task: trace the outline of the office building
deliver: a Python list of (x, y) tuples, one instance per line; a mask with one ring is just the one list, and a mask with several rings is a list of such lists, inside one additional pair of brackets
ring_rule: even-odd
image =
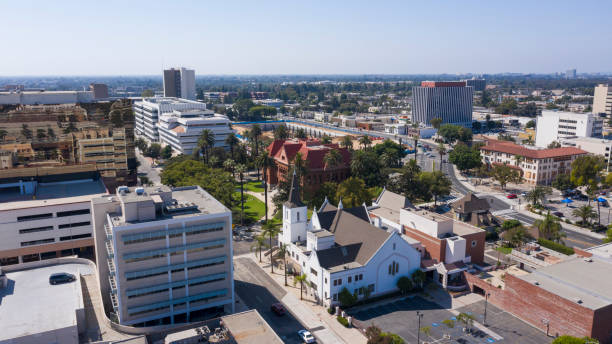
[(565, 73), (565, 75), (566, 79), (576, 79), (577, 70), (575, 68), (573, 69), (568, 69)]
[(42, 91), (18, 91), (0, 92), (0, 105), (37, 105), (60, 104), (90, 103), (94, 101), (94, 93), (91, 91)]
[(135, 118), (135, 131), (137, 135), (141, 135), (153, 142), (159, 142), (158, 122), (160, 115), (171, 113), (176, 110), (206, 110), (206, 104), (194, 101), (178, 98), (156, 97), (145, 98), (141, 101), (134, 102), (133, 107)]
[(93, 83), (91, 84), (90, 85), (90, 89), (93, 93), (93, 98), (97, 100), (98, 99), (105, 99), (109, 97), (108, 92), (108, 88), (106, 84), (97, 83)]
[(594, 114), (601, 115), (612, 116), (612, 86), (605, 84), (601, 84), (596, 86), (594, 92), (594, 97), (593, 101), (592, 110)]
[(195, 71), (193, 70), (182, 67), (178, 69), (173, 68), (163, 71), (163, 81), (164, 97), (173, 97), (194, 100), (196, 99), (195, 78)]
[(412, 112), (412, 122), (430, 124), (433, 118), (440, 118), (444, 124), (449, 123), (463, 126), (471, 128), (472, 122), (473, 92), (473, 88), (465, 86), (465, 82), (445, 82), (423, 81), (421, 86), (413, 87)]
[(575, 147), (583, 150), (591, 154), (603, 156), (606, 162), (606, 172), (610, 172), (612, 164), (612, 140), (605, 139), (601, 138), (581, 137), (572, 137), (574, 138), (561, 139), (559, 143), (563, 146)]
[(484, 91), (486, 87), (486, 80), (484, 79), (478, 79), (474, 78), (465, 80), (465, 86), (473, 87), (474, 92), (475, 91)]
[[(100, 179), (68, 179), (69, 175), (51, 175), (29, 178), (2, 178), (0, 186), (0, 265), (6, 265), (79, 254), (93, 254), (93, 245), (90, 206), (90, 200), (104, 195), (108, 192)], [(78, 178), (87, 172), (72, 174), (73, 178)]]
[(555, 178), (561, 174), (566, 174), (571, 172), (571, 163), (578, 157), (588, 153), (584, 150), (574, 147), (564, 147), (548, 149), (532, 149), (516, 144), (513, 142), (488, 139), (486, 145), (480, 148), (483, 162), (488, 165), (506, 165), (519, 170), (525, 183), (536, 185), (550, 185)]
[(230, 148), (225, 142), (227, 136), (233, 131), (230, 127), (230, 121), (227, 116), (216, 114), (213, 111), (192, 109), (193, 110), (174, 110), (173, 112), (160, 115), (158, 124), (157, 124), (160, 142), (170, 145), (176, 151), (183, 154), (191, 154), (194, 148), (198, 148), (198, 140), (203, 130), (209, 130), (213, 133), (215, 141), (214, 147)]
[(162, 186), (147, 188), (135, 188), (119, 187), (117, 195), (93, 199), (91, 203), (97, 266), (101, 291), (105, 302), (116, 321), (123, 325), (137, 325), (174, 324), (213, 316), (221, 312), (233, 312), (234, 304), (232, 254), (232, 212), (199, 187), (170, 188)]
[(576, 137), (601, 137), (603, 129), (603, 120), (591, 113), (578, 113), (555, 111), (551, 111), (543, 110), (541, 116), (537, 117), (536, 136), (536, 146), (541, 147), (546, 147), (555, 141), (558, 142), (561, 138)]

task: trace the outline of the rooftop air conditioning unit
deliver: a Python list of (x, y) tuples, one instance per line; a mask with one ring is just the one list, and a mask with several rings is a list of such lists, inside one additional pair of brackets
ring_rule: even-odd
[(143, 195), (145, 191), (144, 187), (138, 187), (134, 189), (136, 190), (135, 191), (137, 195)]

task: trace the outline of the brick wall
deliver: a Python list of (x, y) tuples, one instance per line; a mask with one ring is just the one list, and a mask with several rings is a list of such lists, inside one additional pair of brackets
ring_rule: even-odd
[(440, 262), (444, 262), (446, 249), (446, 241), (428, 235), (415, 229), (410, 228), (406, 226), (403, 226), (403, 234), (416, 240), (420, 241), (425, 249), (425, 258), (430, 259), (434, 259)]
[[(484, 261), (484, 256), (486, 236), (486, 231), (479, 232), (465, 235), (461, 236), (466, 240), (466, 251), (465, 255), (471, 257), (471, 262), (475, 264), (482, 265)], [(472, 241), (476, 241), (476, 245), (472, 248)]]

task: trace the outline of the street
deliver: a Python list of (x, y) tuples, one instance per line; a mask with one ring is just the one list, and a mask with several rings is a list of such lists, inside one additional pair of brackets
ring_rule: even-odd
[(140, 164), (138, 168), (138, 177), (144, 176), (148, 177), (149, 181), (155, 185), (161, 185), (160, 170), (159, 168), (155, 168), (151, 166), (151, 162), (150, 158), (147, 158), (142, 155), (139, 149), (135, 149), (136, 158)]

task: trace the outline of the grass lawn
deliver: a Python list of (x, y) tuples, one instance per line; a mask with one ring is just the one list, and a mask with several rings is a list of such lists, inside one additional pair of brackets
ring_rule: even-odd
[[(244, 202), (245, 219), (250, 219), (252, 223), (258, 221), (265, 215), (265, 206), (263, 202), (251, 195), (245, 194), (245, 204)], [(239, 201), (237, 206), (235, 206), (233, 210), (239, 213), (241, 209), (240, 203)], [(236, 200), (240, 201), (240, 192), (237, 192), (233, 195)], [(240, 222), (240, 217), (238, 216), (233, 220), (238, 223)]]
[(245, 191), (246, 190), (247, 190), (258, 193), (263, 193), (264, 191), (263, 185), (261, 181), (251, 181), (244, 184)]
[(496, 250), (506, 255), (511, 254), (512, 250), (512, 248), (508, 247), (497, 247)]

